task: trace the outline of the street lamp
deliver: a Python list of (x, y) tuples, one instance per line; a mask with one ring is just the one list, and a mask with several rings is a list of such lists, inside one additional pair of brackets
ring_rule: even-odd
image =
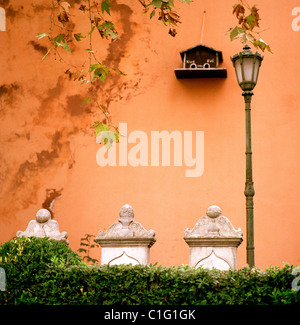
[(239, 85), (243, 91), (242, 95), (244, 96), (246, 117), (246, 180), (244, 193), (246, 197), (246, 217), (247, 239), (247, 262), (250, 267), (254, 267), (254, 240), (253, 217), (253, 197), (255, 193), (254, 191), (252, 175), (252, 161), (251, 138), (251, 100), (253, 93), (252, 91), (256, 85), (260, 67), (263, 57), (258, 53), (251, 52), (250, 48), (247, 44), (240, 53), (235, 55), (231, 58), (236, 74)]

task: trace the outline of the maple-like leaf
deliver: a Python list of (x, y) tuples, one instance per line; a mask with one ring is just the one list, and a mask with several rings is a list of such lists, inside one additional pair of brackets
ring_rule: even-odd
[(118, 143), (118, 134), (115, 133), (111, 131), (102, 131), (96, 138), (96, 142), (99, 143), (104, 143), (104, 144), (109, 150), (113, 143), (114, 142)]
[(98, 29), (101, 36), (102, 37), (108, 38), (109, 37), (113, 40), (118, 38), (119, 40), (120, 38), (116, 31), (115, 30), (114, 24), (110, 21), (106, 21), (100, 25), (97, 25), (97, 29)]
[[(251, 8), (244, 0), (239, 0), (238, 4), (233, 5), (233, 15), (235, 15), (238, 20), (238, 25), (231, 29), (226, 33), (230, 35), (230, 40), (232, 41), (239, 38), (242, 43), (246, 43), (248, 41), (253, 44), (256, 48), (262, 50), (260, 51), (265, 51), (265, 49), (272, 53), (270, 46), (260, 38), (260, 33), (254, 30), (255, 27), (259, 28), (259, 21), (261, 20), (256, 5), (253, 5)], [(247, 16), (245, 15), (246, 9), (250, 12)], [(259, 37), (259, 39), (256, 38)]]
[(90, 127), (93, 128), (95, 132), (96, 137), (97, 136), (103, 131), (107, 131), (109, 130), (109, 126), (106, 124), (102, 122), (96, 121), (93, 126)]
[(83, 33), (77, 33), (73, 35), (75, 36), (73, 37), (77, 40), (75, 41), (79, 41), (77, 42), (81, 41), (82, 38), (84, 38), (86, 37), (81, 34)]
[(251, 31), (252, 31), (254, 27), (259, 27), (258, 21), (255, 16), (252, 13), (246, 17), (245, 20), (248, 25), (248, 29)]
[(233, 6), (233, 14), (235, 14), (238, 19), (240, 15), (244, 15), (245, 12), (245, 8), (240, 4), (236, 4), (234, 5)]
[(270, 46), (262, 39), (261, 38), (258, 40), (256, 40), (252, 42), (255, 47), (258, 48), (259, 48), (264, 52), (266, 48), (270, 53), (274, 53), (271, 50)]
[(103, 0), (101, 4), (101, 10), (103, 14), (105, 12), (110, 15), (110, 11), (111, 3), (110, 5), (109, 0)]
[(67, 1), (63, 1), (59, 3), (59, 10), (60, 12), (58, 16), (57, 16), (59, 21), (65, 26), (65, 25), (69, 20), (69, 10), (71, 6)]
[(241, 34), (245, 34), (245, 29), (237, 26), (235, 26), (235, 27), (231, 29), (226, 33), (230, 35), (230, 40), (232, 41), (237, 38), (242, 36), (241, 35)]

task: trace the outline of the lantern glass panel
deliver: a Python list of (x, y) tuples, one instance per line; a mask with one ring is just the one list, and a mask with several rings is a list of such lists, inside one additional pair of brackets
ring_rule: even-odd
[(247, 82), (251, 82), (252, 80), (253, 66), (253, 62), (254, 58), (250, 58), (252, 57), (248, 58), (244, 58), (243, 61), (244, 76), (244, 80), (243, 81)]
[(256, 59), (255, 61), (254, 68), (254, 75), (253, 80), (256, 85), (258, 77), (258, 76), (260, 64), (260, 60)]
[(239, 84), (243, 81), (242, 72), (241, 59), (237, 59), (235, 62), (235, 68), (237, 76), (238, 82)]

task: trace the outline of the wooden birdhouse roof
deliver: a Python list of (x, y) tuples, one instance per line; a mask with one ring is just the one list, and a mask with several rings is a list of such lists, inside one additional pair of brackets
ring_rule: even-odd
[(222, 52), (210, 47), (203, 45), (200, 44), (200, 45), (195, 46), (188, 49), (180, 52), (181, 58), (183, 62), (184, 58), (184, 54), (187, 53), (191, 52), (202, 51), (210, 53), (218, 53), (218, 58), (220, 63), (224, 61), (223, 60)]

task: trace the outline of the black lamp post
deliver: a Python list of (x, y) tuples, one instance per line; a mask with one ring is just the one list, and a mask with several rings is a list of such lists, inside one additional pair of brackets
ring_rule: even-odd
[(253, 209), (253, 197), (255, 193), (254, 191), (252, 175), (252, 161), (251, 138), (251, 99), (253, 94), (252, 90), (253, 90), (257, 82), (260, 67), (263, 57), (258, 53), (251, 52), (250, 48), (247, 44), (240, 53), (235, 55), (231, 58), (236, 74), (239, 85), (243, 91), (242, 95), (244, 96), (246, 117), (246, 176), (245, 189), (244, 193), (246, 197), (246, 216), (247, 238), (247, 262), (250, 267), (254, 267), (254, 244)]

